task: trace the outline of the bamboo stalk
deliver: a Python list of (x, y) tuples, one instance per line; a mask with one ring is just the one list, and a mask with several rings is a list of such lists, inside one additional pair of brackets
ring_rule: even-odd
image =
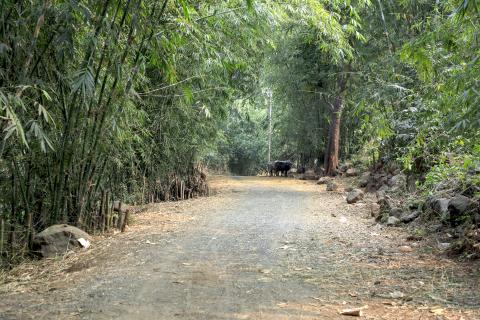
[(27, 216), (27, 248), (30, 250), (32, 248), (33, 244), (33, 225), (32, 220), (33, 222), (33, 216), (31, 212), (29, 212)]
[(13, 222), (10, 227), (9, 243), (10, 247), (9, 250), (9, 260), (11, 264), (13, 261), (13, 257), (15, 253), (16, 232), (15, 225)]
[(106, 219), (107, 207), (105, 203), (106, 201), (106, 196), (105, 191), (102, 190), (101, 201), (100, 207), (101, 217), (101, 229), (102, 233), (104, 233), (106, 229)]

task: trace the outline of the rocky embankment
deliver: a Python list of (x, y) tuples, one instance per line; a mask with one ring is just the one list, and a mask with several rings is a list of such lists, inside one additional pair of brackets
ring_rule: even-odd
[[(458, 186), (453, 182), (445, 183), (428, 194), (418, 191), (415, 177), (408, 176), (396, 167), (383, 164), (379, 164), (369, 171), (358, 170), (345, 165), (340, 168), (340, 176), (356, 177), (356, 187), (346, 187), (346, 201), (351, 204), (364, 200), (364, 193), (373, 193), (375, 201), (370, 203), (372, 216), (379, 223), (389, 226), (404, 226), (411, 229), (413, 237), (420, 238), (431, 236), (435, 239), (438, 249), (450, 253), (459, 254), (468, 259), (480, 259), (480, 202), (478, 198), (480, 186), (474, 183)], [(327, 191), (334, 191), (339, 188), (334, 178), (326, 177), (321, 177), (317, 183), (327, 185)], [(479, 174), (471, 171), (472, 175)]]

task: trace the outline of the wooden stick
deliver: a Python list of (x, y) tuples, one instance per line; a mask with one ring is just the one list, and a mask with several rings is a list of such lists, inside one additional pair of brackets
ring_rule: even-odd
[(124, 217), (123, 222), (121, 227), (121, 231), (122, 233), (125, 232), (125, 229), (128, 222), (129, 214), (130, 211), (127, 209), (124, 214)]
[(116, 225), (117, 229), (121, 229), (122, 225), (123, 225), (123, 221), (124, 215), (121, 209), (122, 207), (122, 203), (123, 202), (119, 201), (118, 214), (117, 227)]
[(5, 227), (5, 223), (3, 218), (0, 218), (0, 257), (4, 256), (3, 255), (4, 245), (4, 237)]

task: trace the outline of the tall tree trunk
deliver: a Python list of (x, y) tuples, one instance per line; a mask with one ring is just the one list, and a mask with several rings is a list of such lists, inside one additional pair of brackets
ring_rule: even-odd
[(324, 161), (324, 166), (325, 172), (323, 173), (327, 176), (332, 176), (336, 175), (337, 170), (339, 162), (340, 136), (341, 119), (344, 106), (343, 92), (344, 92), (346, 85), (346, 75), (339, 74), (338, 87), (339, 90), (332, 107), (331, 122), (330, 121), (328, 141)]

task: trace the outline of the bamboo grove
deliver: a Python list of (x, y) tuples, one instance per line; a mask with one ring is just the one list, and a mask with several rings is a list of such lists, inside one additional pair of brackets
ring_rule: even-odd
[[(70, 223), (92, 232), (99, 228), (113, 200), (135, 203), (184, 198), (205, 194), (208, 190), (198, 161), (201, 153), (214, 138), (216, 122), (226, 112), (221, 103), (236, 93), (235, 83), (229, 83), (231, 73), (236, 72), (239, 87), (247, 70), (227, 50), (237, 50), (229, 34), (243, 23), (241, 14), (233, 20), (227, 13), (218, 15), (218, 10), (247, 12), (250, 3), (230, 1), (223, 9), (223, 2), (203, 3), (201, 9), (183, 1), (106, 0), (102, 1), (21, 1), (7, 0), (0, 3), (0, 125), (2, 129), (0, 171), (0, 247), (0, 254), (10, 262), (27, 251), (32, 233), (55, 223)], [(251, 49), (243, 44), (238, 53), (248, 57)]]

